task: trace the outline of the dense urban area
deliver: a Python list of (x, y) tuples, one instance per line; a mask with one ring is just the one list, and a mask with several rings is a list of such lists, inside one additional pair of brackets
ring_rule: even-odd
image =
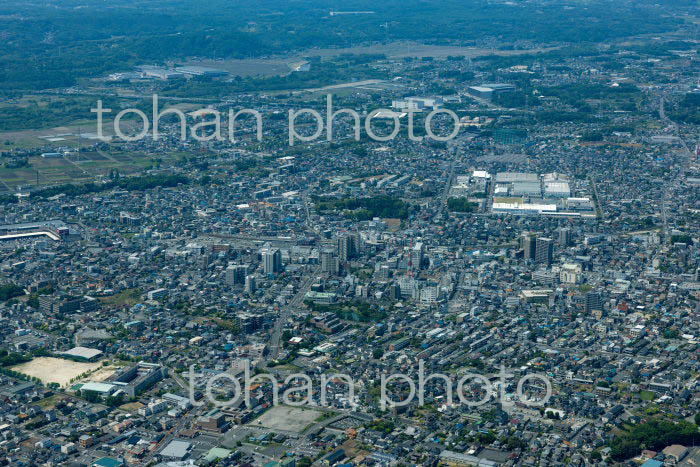
[[(84, 30), (78, 17), (81, 1), (35, 7), (16, 0), (0, 8), (7, 51), (0, 51), (0, 393), (0, 466), (146, 466), (229, 465), (277, 467), (340, 466), (696, 466), (700, 461), (700, 11), (694, 2), (605, 6), (608, 2), (463, 2), (479, 12), (444, 12), (408, 2), (403, 12), (397, 3), (320, 6), (307, 3), (226, 9), (217, 1), (191, 13), (172, 13), (184, 0), (165, 0), (151, 32), (123, 0), (109, 13), (87, 0)], [(225, 11), (211, 17), (211, 37), (198, 29), (213, 5)], [(472, 20), (482, 28), (463, 36), (454, 30)], [(105, 108), (103, 127), (97, 127), (97, 100)], [(339, 36), (315, 41), (331, 24)], [(171, 31), (166, 25), (180, 17), (191, 18)], [(509, 23), (525, 13), (530, 25)], [(111, 13), (118, 26), (101, 25)], [(225, 21), (238, 25), (228, 35)]]

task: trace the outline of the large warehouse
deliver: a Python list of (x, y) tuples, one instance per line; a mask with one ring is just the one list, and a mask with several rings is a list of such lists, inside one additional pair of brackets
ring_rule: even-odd
[(571, 192), (569, 184), (567, 181), (551, 181), (549, 182), (545, 182), (545, 196), (555, 198), (568, 198), (571, 196)]
[(526, 182), (539, 182), (540, 178), (538, 174), (534, 173), (512, 172), (500, 172), (496, 174), (495, 183), (503, 183)]
[(539, 181), (533, 182), (528, 181), (526, 182), (514, 182), (512, 185), (512, 196), (541, 196), (541, 185)]
[(515, 86), (511, 84), (499, 83), (492, 83), (490, 84), (484, 84), (477, 86), (472, 86), (468, 88), (468, 93), (473, 96), (485, 99), (491, 100), (495, 95), (513, 91), (517, 90)]

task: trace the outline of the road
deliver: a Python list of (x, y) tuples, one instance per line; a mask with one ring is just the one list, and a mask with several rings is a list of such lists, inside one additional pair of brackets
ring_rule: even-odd
[(439, 211), (436, 218), (441, 219), (446, 208), (448, 196), (451, 188), (455, 170), (456, 160), (453, 158), (450, 165), (450, 170), (443, 192), (441, 196), (440, 205)]
[(595, 199), (596, 206), (596, 212), (599, 220), (602, 220), (604, 215), (603, 213), (602, 202), (599, 196), (596, 183), (592, 176), (589, 176), (589, 180), (592, 190), (593, 195)]
[[(107, 91), (103, 92), (88, 91), (82, 90), (55, 90), (57, 91), (52, 90), (48, 91), (40, 91), (36, 94), (66, 96), (72, 97), (75, 96), (90, 96), (98, 98), (115, 97), (123, 99), (133, 99), (137, 100), (154, 98), (152, 94), (133, 94)], [(180, 97), (158, 95), (158, 100), (163, 101), (167, 100), (181, 102), (219, 103), (222, 99), (208, 98)]]
[(282, 328), (289, 318), (292, 311), (300, 308), (306, 294), (309, 290), (321, 268), (317, 267), (305, 277), (297, 292), (290, 302), (281, 308), (279, 316), (274, 326), (268, 347), (269, 348), (268, 361), (277, 359), (281, 350), (280, 343), (282, 332)]
[[(208, 233), (201, 236), (204, 238), (213, 238), (223, 240), (235, 241), (237, 245), (250, 247), (254, 248), (259, 247), (266, 243), (269, 243), (273, 246), (283, 248), (287, 248), (299, 245), (301, 239), (297, 238), (288, 238), (272, 237), (256, 236), (241, 234), (232, 235), (212, 233)], [(333, 246), (337, 245), (333, 240), (316, 240), (316, 246), (322, 245)]]
[(304, 205), (305, 213), (306, 217), (305, 224), (307, 228), (311, 228), (310, 211), (308, 201), (308, 195), (309, 191), (307, 188), (302, 194), (302, 198)]
[(89, 176), (92, 176), (92, 174), (91, 174), (82, 167), (68, 157), (64, 157), (64, 160), (69, 163), (76, 167), (77, 169), (81, 171), (85, 174)]
[(665, 113), (665, 101), (662, 95), (659, 100), (659, 117), (663, 123), (673, 127), (675, 135), (678, 137), (683, 148), (680, 164), (680, 167), (676, 173), (666, 177), (667, 182), (664, 188), (661, 203), (662, 208), (661, 212), (663, 224), (663, 232), (666, 241), (670, 241), (668, 220), (669, 198), (669, 194), (673, 194), (681, 188), (681, 182), (683, 175), (687, 170), (691, 160), (692, 154), (681, 134), (678, 124), (667, 117)]

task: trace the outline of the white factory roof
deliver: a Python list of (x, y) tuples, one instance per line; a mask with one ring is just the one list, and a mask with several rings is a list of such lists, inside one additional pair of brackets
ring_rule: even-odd
[(501, 172), (496, 174), (496, 182), (508, 183), (519, 182), (538, 182), (540, 179), (537, 173), (532, 173), (510, 172)]
[(493, 209), (510, 210), (522, 210), (541, 211), (556, 212), (556, 204), (537, 204), (515, 203), (493, 203)]
[(83, 384), (80, 388), (81, 391), (91, 391), (101, 393), (110, 393), (115, 386), (115, 385), (111, 384), (94, 382), (90, 382)]
[(389, 110), (385, 109), (381, 109), (374, 114), (373, 118), (386, 119), (392, 119), (396, 117), (400, 119), (405, 117), (408, 114), (404, 112), (396, 112)]
[(166, 457), (182, 459), (187, 455), (191, 445), (189, 442), (177, 440), (172, 440), (160, 453), (161, 456)]
[(85, 347), (75, 347), (61, 354), (65, 355), (80, 358), (88, 359), (89, 360), (98, 356), (102, 354), (102, 351)]
[(552, 181), (545, 183), (545, 191), (555, 193), (566, 193), (566, 194), (570, 193), (570, 187), (568, 182), (564, 181)]

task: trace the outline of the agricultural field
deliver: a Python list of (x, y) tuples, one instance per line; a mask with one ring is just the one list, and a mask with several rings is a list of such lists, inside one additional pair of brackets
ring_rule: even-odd
[(148, 154), (141, 152), (129, 152), (93, 150), (89, 152), (74, 153), (61, 158), (50, 159), (39, 156), (28, 157), (28, 166), (17, 168), (9, 168), (5, 166), (0, 166), (0, 192), (14, 192), (29, 186), (51, 186), (70, 183), (83, 183), (109, 176), (110, 172), (114, 170), (123, 175), (141, 172), (152, 167), (167, 167), (173, 164), (177, 158), (167, 154)]

